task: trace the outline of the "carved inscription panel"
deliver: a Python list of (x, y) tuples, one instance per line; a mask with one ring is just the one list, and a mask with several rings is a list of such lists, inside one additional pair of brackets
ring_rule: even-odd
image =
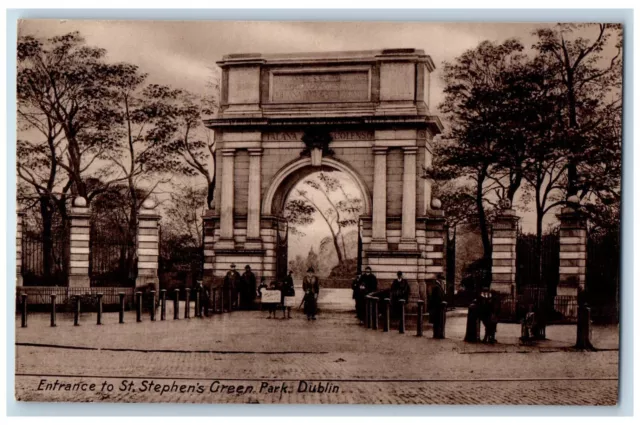
[(367, 70), (355, 70), (352, 71), (289, 73), (274, 73), (272, 77), (271, 94), (271, 101), (275, 103), (311, 103), (334, 102), (355, 102), (370, 101), (369, 74)]
[[(345, 130), (343, 131), (334, 131), (330, 132), (333, 141), (349, 141), (374, 140), (374, 132), (366, 130)], [(263, 141), (269, 142), (271, 141), (275, 142), (290, 141), (301, 141), (304, 134), (302, 131), (286, 131), (284, 132), (267, 132), (263, 133)]]

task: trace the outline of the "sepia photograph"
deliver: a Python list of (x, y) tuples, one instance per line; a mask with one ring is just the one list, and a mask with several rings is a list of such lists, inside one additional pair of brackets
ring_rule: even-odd
[(79, 20), (29, 19), (18, 21), (16, 72), (16, 207), (16, 259), (14, 323), (15, 398), (19, 402), (418, 405), (510, 405), (615, 406), (619, 403), (623, 51), (623, 25), (618, 22), (471, 22)]

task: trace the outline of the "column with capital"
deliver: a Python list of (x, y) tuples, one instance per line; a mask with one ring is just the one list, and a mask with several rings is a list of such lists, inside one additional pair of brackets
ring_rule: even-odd
[(218, 248), (233, 249), (235, 245), (234, 240), (234, 171), (235, 149), (222, 149), (222, 180), (221, 184), (220, 239), (218, 243)]
[(261, 170), (262, 148), (253, 148), (248, 150), (249, 154), (249, 178), (248, 197), (247, 220), (247, 239), (245, 245), (245, 249), (262, 249), (262, 244), (260, 234), (260, 216), (261, 194)]
[(387, 181), (386, 177), (387, 173), (387, 147), (373, 147), (374, 157), (374, 177), (373, 200), (372, 223), (372, 233), (371, 250), (387, 251), (388, 247), (386, 236), (386, 201)]
[(402, 227), (399, 248), (401, 250), (413, 251), (417, 250), (416, 231), (416, 195), (417, 185), (416, 172), (417, 162), (416, 164), (417, 147), (404, 147), (404, 154), (403, 190), (402, 203)]

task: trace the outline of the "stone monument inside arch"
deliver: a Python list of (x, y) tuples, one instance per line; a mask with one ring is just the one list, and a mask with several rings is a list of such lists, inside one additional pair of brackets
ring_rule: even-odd
[(365, 199), (360, 225), (362, 267), (370, 266), (383, 284), (394, 279), (399, 269), (412, 284), (413, 294), (424, 293), (424, 281), (444, 271), (444, 220), (438, 201), (431, 203), (431, 181), (422, 177), (422, 169), (432, 163), (431, 139), (443, 129), (429, 102), (430, 80), (434, 67), (433, 60), (420, 49), (386, 49), (382, 50), (272, 55), (252, 54), (226, 55), (218, 64), (222, 68), (221, 107), (217, 117), (204, 121), (215, 133), (217, 147), (216, 178), (218, 183), (213, 207), (205, 215), (205, 252), (204, 279), (206, 284), (219, 284), (230, 264), (250, 265), (258, 276), (275, 277), (286, 273), (286, 228), (282, 215), (287, 196), (298, 181), (313, 172), (325, 169), (342, 171), (353, 179)]

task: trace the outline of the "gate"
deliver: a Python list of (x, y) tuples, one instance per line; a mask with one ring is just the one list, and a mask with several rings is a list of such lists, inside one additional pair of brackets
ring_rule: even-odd
[(134, 287), (137, 276), (137, 259), (135, 241), (122, 232), (103, 225), (96, 225), (92, 223), (90, 231), (90, 252), (89, 265), (90, 283), (92, 287)]
[(536, 251), (536, 235), (518, 233), (516, 243), (516, 284), (517, 292), (510, 301), (516, 305), (511, 310), (516, 316), (511, 318), (520, 321), (531, 307), (536, 313), (540, 320), (548, 323), (572, 321), (574, 318), (571, 300), (556, 299), (556, 291), (559, 280), (559, 231), (555, 230), (542, 236), (540, 252)]
[(22, 266), (23, 286), (67, 286), (68, 282), (69, 246), (69, 239), (70, 227), (68, 221), (60, 219), (53, 224), (50, 237), (46, 238), (41, 230), (24, 229), (22, 240)]
[(288, 224), (286, 220), (282, 218), (277, 220), (276, 245), (275, 253), (276, 257), (276, 278), (278, 281), (282, 281), (286, 278), (288, 270)]

